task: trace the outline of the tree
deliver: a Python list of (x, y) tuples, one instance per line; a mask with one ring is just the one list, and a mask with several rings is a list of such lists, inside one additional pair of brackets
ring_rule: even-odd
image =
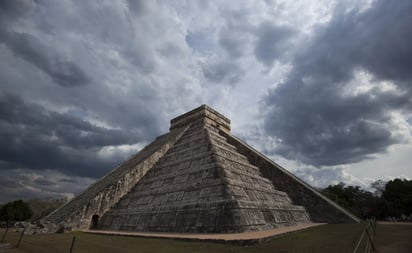
[(385, 189), (385, 187), (387, 183), (386, 181), (381, 180), (377, 180), (371, 183), (371, 188), (374, 189), (374, 192), (373, 192), (375, 196), (380, 197)]
[(17, 201), (10, 202), (2, 206), (0, 210), (0, 220), (8, 222), (13, 221), (22, 221), (30, 219), (33, 214), (33, 213), (28, 204), (25, 202), (21, 200), (15, 200)]
[(396, 178), (396, 179), (392, 180), (387, 183), (383, 192), (382, 193), (382, 197), (384, 216), (387, 217), (399, 217), (403, 214), (408, 215), (412, 215), (412, 180), (410, 180)]
[(359, 217), (365, 218), (378, 215), (378, 208), (376, 208), (377, 204), (377, 198), (371, 192), (363, 190), (358, 186), (348, 186), (341, 182), (336, 185), (330, 185), (322, 191), (326, 196), (338, 204), (354, 214)]

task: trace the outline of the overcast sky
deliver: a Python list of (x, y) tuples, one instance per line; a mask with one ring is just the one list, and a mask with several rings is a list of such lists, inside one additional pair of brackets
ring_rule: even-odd
[(340, 0), (206, 1), (180, 0), (137, 1), (1, 0), (0, 5), (0, 190), (0, 203), (15, 199), (73, 196), (145, 146), (157, 136), (168, 131), (170, 119), (205, 103), (232, 119), (232, 132), (315, 187), (322, 187), (340, 182), (367, 187), (373, 180), (400, 177), (412, 178), (412, 1), (386, 0)]

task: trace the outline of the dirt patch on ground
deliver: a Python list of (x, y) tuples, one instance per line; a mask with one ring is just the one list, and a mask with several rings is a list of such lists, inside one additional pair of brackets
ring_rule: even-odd
[(96, 234), (114, 235), (131, 236), (144, 237), (165, 238), (188, 239), (202, 240), (221, 241), (251, 240), (255, 240), (269, 238), (305, 229), (316, 226), (322, 225), (325, 223), (307, 223), (294, 226), (284, 227), (270, 230), (250, 232), (243, 233), (221, 234), (209, 234), (175, 233), (162, 233), (142, 232), (120, 231), (94, 230), (85, 230), (84, 232)]

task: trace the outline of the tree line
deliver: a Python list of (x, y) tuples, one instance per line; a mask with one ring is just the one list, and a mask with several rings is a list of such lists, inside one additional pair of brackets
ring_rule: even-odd
[(18, 200), (12, 201), (0, 206), (0, 222), (5, 223), (11, 223), (21, 221), (29, 221), (37, 223), (43, 218), (62, 205), (67, 202), (67, 198), (61, 198), (57, 199), (34, 199), (26, 201)]
[(374, 217), (379, 220), (412, 220), (412, 180), (411, 180), (397, 178), (386, 182), (379, 179), (371, 184), (372, 191), (365, 190), (358, 186), (345, 185), (343, 182), (336, 185), (330, 185), (322, 190), (321, 192), (335, 202), (357, 216), (363, 219)]

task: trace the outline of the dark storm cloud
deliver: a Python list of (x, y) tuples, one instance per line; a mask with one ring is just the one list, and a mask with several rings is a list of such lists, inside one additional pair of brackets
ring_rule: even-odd
[(58, 84), (67, 87), (83, 85), (89, 83), (89, 79), (85, 73), (74, 63), (69, 61), (64, 60), (57, 54), (52, 52), (52, 50), (41, 43), (33, 36), (28, 34), (12, 32), (7, 34), (6, 38), (3, 41), (14, 54), (32, 64), (46, 73)]
[[(143, 145), (168, 129), (169, 119), (178, 112), (196, 105), (201, 97), (201, 87), (193, 88), (191, 51), (184, 42), (183, 22), (175, 16), (173, 6), (156, 2), (138, 1), (99, 2), (91, 1), (51, 1), (5, 0), (0, 3), (0, 94), (0, 179), (9, 178), (0, 182), (0, 191), (7, 193), (8, 197), (53, 196), (52, 192), (61, 193), (74, 192), (73, 185), (78, 185), (73, 178), (94, 178), (101, 176), (139, 150)], [(60, 173), (68, 178), (48, 177), (54, 173)], [(17, 182), (16, 174), (28, 174)], [(66, 188), (59, 192), (53, 182)], [(37, 180), (33, 175), (45, 176)], [(2, 188), (3, 183), (11, 187)]]
[(234, 63), (230, 62), (218, 62), (218, 63), (206, 65), (202, 67), (204, 77), (210, 81), (216, 83), (223, 83), (233, 85), (240, 81), (244, 74), (244, 72), (239, 66)]
[(45, 186), (57, 185), (55, 184), (58, 183), (53, 180), (54, 181), (52, 181), (45, 178), (38, 178), (33, 181), (34, 182), (38, 185)]
[(3, 43), (7, 39), (10, 27), (14, 22), (24, 16), (30, 12), (30, 10), (34, 8), (34, 4), (32, 1), (18, 0), (5, 0), (0, 2), (0, 43)]
[(33, 7), (34, 5), (33, 1), (21, 0), (2, 0), (4, 1), (0, 1), (0, 12), (2, 15), (2, 19), (6, 20), (6, 16), (8, 20), (9, 19), (10, 19), (23, 15)]
[(280, 26), (269, 23), (263, 23), (256, 32), (257, 40), (254, 51), (255, 57), (264, 64), (268, 66), (272, 65), (274, 61), (279, 60), (288, 54), (288, 51), (292, 50), (291, 40), (296, 33), (295, 30), (287, 26)]
[(1, 170), (2, 176), (0, 179), (0, 193), (0, 203), (5, 203), (12, 200), (21, 199), (26, 200), (38, 198), (59, 198), (72, 196), (80, 192), (93, 181), (89, 178), (71, 177), (52, 171), (36, 171), (21, 169), (16, 170)]
[(148, 1), (140, 0), (128, 0), (127, 2), (129, 9), (133, 11), (134, 13), (138, 14), (142, 14), (148, 10), (151, 6), (149, 5), (152, 4)]
[(41, 42), (34, 36), (27, 33), (16, 32), (12, 30), (14, 20), (23, 19), (31, 9), (35, 8), (35, 4), (31, 1), (15, 0), (17, 1), (5, 0), (0, 5), (0, 13), (3, 17), (0, 17), (0, 43), (4, 44), (17, 56), (32, 64), (47, 74), (58, 84), (67, 87), (82, 85), (89, 83), (90, 81), (86, 74), (73, 62), (65, 60), (65, 59), (51, 48)]
[[(294, 59), (294, 68), (286, 81), (270, 92), (265, 99), (265, 110), (266, 114), (265, 127), (268, 134), (276, 136), (279, 140), (277, 151), (288, 158), (297, 159), (316, 166), (342, 164), (360, 161), (375, 153), (384, 152), (389, 145), (405, 141), (389, 126), (393, 116), (389, 114), (394, 111), (402, 112), (411, 109), (412, 55), (412, 35), (411, 31), (412, 17), (412, 1), (375, 1), (370, 8), (361, 13), (354, 10), (337, 9), (334, 17), (326, 27), (318, 29), (317, 34), (311, 44)], [(372, 75), (372, 82), (392, 81), (398, 90), (384, 90), (375, 87), (366, 93), (345, 95), (345, 85), (353, 80), (355, 71), (362, 71)]]
[(67, 114), (52, 112), (40, 106), (23, 102), (19, 97), (9, 94), (0, 94), (0, 134), (1, 145), (0, 150), (1, 169), (20, 168), (28, 168), (40, 170), (49, 169), (54, 169), (62, 171), (67, 174), (94, 177), (100, 176), (105, 171), (121, 161), (125, 157), (117, 156), (107, 158), (99, 156), (97, 152), (105, 146), (137, 143), (138, 134), (129, 131), (108, 129), (96, 126), (86, 121)]

